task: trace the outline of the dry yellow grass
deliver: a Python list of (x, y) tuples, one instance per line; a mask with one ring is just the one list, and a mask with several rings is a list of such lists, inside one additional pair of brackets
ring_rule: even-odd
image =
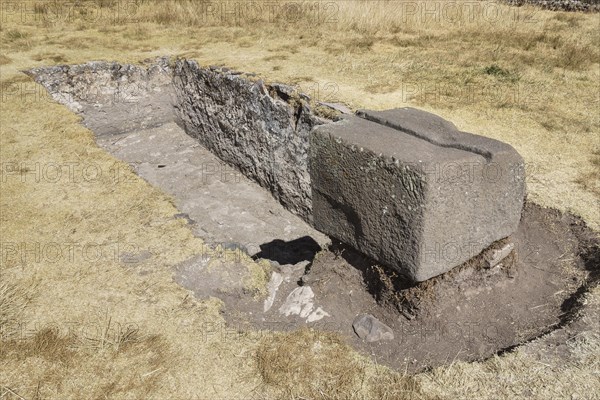
[(263, 381), (269, 390), (265, 394), (269, 397), (291, 399), (362, 399), (366, 398), (383, 399), (412, 399), (433, 398), (424, 395), (417, 380), (405, 375), (394, 373), (385, 368), (375, 367), (362, 358), (356, 356), (352, 349), (335, 334), (303, 329), (295, 332), (270, 335), (262, 340), (257, 350), (257, 365)]
[[(546, 367), (519, 352), (481, 363), (459, 363), (406, 379), (357, 355), (336, 338), (308, 331), (286, 334), (243, 332), (223, 327), (217, 300), (198, 302), (171, 280), (171, 267), (198, 252), (203, 245), (181, 220), (171, 218), (177, 212), (169, 198), (134, 175), (131, 170), (96, 147), (91, 133), (79, 125), (77, 117), (46, 98), (41, 88), (18, 71), (29, 67), (103, 59), (130, 62), (161, 55), (183, 55), (207, 64), (222, 64), (274, 80), (296, 83), (309, 94), (324, 100), (341, 100), (356, 108), (389, 108), (408, 104), (431, 110), (455, 122), (460, 128), (507, 141), (522, 153), (529, 165), (529, 196), (536, 202), (581, 214), (592, 227), (600, 227), (598, 200), (599, 64), (598, 15), (568, 14), (499, 6), (499, 17), (453, 17), (427, 18), (406, 8), (411, 3), (422, 11), (423, 2), (366, 1), (332, 2), (334, 8), (305, 9), (299, 13), (284, 9), (264, 10), (248, 18), (202, 10), (200, 1), (138, 1), (130, 11), (114, 8), (125, 3), (105, 0), (73, 7), (71, 2), (27, 2), (37, 14), (4, 8), (0, 30), (0, 78), (3, 89), (0, 118), (0, 164), (18, 167), (0, 181), (0, 234), (2, 245), (0, 304), (2, 326), (0, 394), (37, 398), (211, 398), (425, 398), (569, 398), (572, 392), (584, 397), (600, 390), (598, 375), (598, 336), (586, 335), (571, 344), (576, 359)], [(148, 250), (152, 258), (126, 268), (115, 254)], [(53, 179), (54, 165), (63, 166), (61, 179)], [(589, 302), (599, 302), (598, 288), (589, 297)], [(299, 369), (323, 385), (297, 375)], [(302, 349), (322, 346), (322, 351), (306, 353)], [(70, 177), (66, 165), (74, 165), (74, 175)], [(60, 244), (63, 254), (53, 253)], [(247, 260), (249, 268), (261, 269)], [(101, 175), (83, 175), (91, 170)]]

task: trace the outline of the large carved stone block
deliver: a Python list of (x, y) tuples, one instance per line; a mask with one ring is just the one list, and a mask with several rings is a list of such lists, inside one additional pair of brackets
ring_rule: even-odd
[(494, 242), (508, 236), (516, 230), (519, 222), (525, 194), (523, 159), (510, 145), (488, 138), (459, 131), (453, 124), (433, 114), (410, 108), (381, 111), (361, 111), (338, 122), (317, 126), (311, 133), (309, 162), (312, 188), (314, 225), (319, 230), (352, 246), (383, 264), (391, 266), (414, 281), (423, 281), (445, 272), (475, 256)]

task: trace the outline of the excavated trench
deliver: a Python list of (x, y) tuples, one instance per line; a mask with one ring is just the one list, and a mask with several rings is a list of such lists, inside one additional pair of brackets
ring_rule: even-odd
[[(598, 236), (576, 217), (526, 202), (518, 230), (510, 237), (498, 242), (479, 255), (447, 273), (415, 285), (352, 249), (327, 237), (311, 227), (311, 190), (307, 164), (308, 134), (314, 126), (337, 120), (343, 107), (320, 104), (286, 85), (265, 83), (257, 77), (217, 67), (202, 68), (194, 62), (161, 58), (139, 66), (96, 61), (80, 65), (39, 68), (27, 72), (57, 101), (83, 117), (83, 124), (93, 131), (100, 146), (132, 166), (138, 175), (172, 195), (181, 213), (173, 217), (186, 219), (196, 235), (213, 247), (217, 245), (269, 261), (272, 270), (267, 297), (258, 298), (242, 284), (249, 278), (239, 259), (230, 259), (211, 269), (212, 262), (200, 248), (197, 256), (179, 265), (173, 272), (174, 280), (201, 298), (215, 296), (224, 300), (228, 329), (258, 329), (291, 330), (307, 326), (341, 333), (359, 350), (376, 358), (379, 363), (414, 371), (459, 360), (480, 360), (535, 340), (560, 345), (561, 338), (582, 330), (598, 328), (585, 321), (599, 320), (600, 311), (585, 305), (581, 298), (600, 280), (600, 254)], [(352, 323), (360, 314), (371, 314), (393, 333), (371, 342), (358, 338)], [(509, 245), (512, 251), (496, 265), (490, 267), (490, 254)], [(223, 327), (211, 327), (204, 334), (223, 334)]]

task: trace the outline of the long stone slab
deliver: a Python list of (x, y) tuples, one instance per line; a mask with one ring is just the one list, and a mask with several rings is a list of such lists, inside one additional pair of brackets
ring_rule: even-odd
[(311, 133), (309, 156), (312, 191), (314, 224), (317, 229), (354, 247), (385, 265), (392, 267), (414, 281), (423, 281), (445, 272), (475, 256), (494, 242), (510, 235), (517, 229), (525, 195), (523, 158), (510, 145), (488, 138), (459, 131), (453, 124), (433, 114), (410, 108), (383, 111), (359, 111), (356, 116), (345, 116), (341, 121), (315, 127)]

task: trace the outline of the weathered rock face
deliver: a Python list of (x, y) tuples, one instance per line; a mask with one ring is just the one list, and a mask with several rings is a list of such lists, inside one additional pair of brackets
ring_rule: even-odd
[(177, 108), (178, 114), (187, 132), (224, 161), (232, 165), (270, 191), (286, 208), (310, 222), (312, 218), (311, 191), (307, 160), (310, 130), (315, 126), (327, 122), (312, 113), (309, 104), (290, 87), (283, 85), (266, 85), (260, 80), (253, 81), (244, 76), (226, 69), (202, 69), (194, 61), (183, 61), (176, 64), (173, 82), (178, 97)]
[(451, 123), (427, 112), (407, 108), (380, 112), (364, 111), (358, 113), (361, 117), (346, 117), (343, 121), (314, 128), (311, 138), (310, 164), (313, 192), (313, 213), (315, 228), (349, 244), (386, 265), (391, 266), (414, 281), (423, 281), (447, 271), (475, 256), (492, 243), (513, 233), (518, 226), (525, 193), (523, 160), (511, 146), (494, 140), (458, 131)]
[(36, 68), (27, 72), (39, 83), (44, 85), (54, 100), (66, 106), (83, 117), (84, 125), (92, 130), (98, 135), (104, 135), (127, 132), (133, 130), (151, 128), (175, 119), (174, 107), (174, 93), (171, 81), (171, 71), (166, 58), (161, 58), (147, 67), (110, 62), (94, 61), (83, 64)]

